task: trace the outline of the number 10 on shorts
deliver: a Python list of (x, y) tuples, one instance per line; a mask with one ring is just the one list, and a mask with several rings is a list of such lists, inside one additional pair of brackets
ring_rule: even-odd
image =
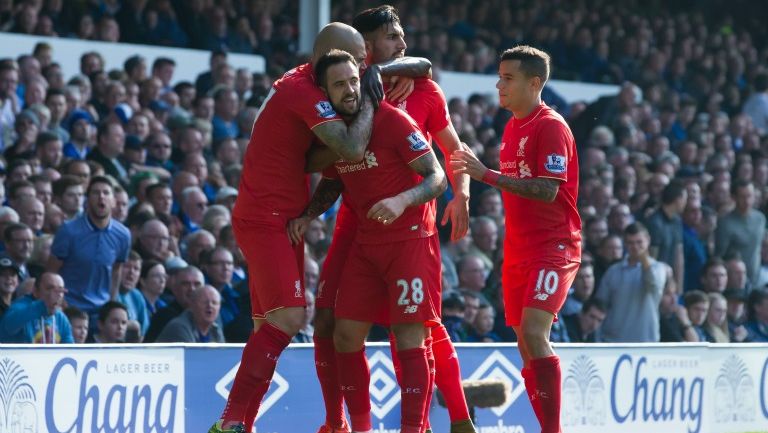
[(546, 301), (548, 297), (556, 292), (559, 284), (559, 277), (555, 270), (546, 271), (548, 270), (542, 268), (539, 272), (535, 289), (536, 293), (533, 298), (542, 301)]
[[(401, 289), (401, 293), (398, 299), (398, 305), (405, 306), (404, 314), (414, 314), (418, 309), (418, 305), (422, 303), (424, 299), (423, 282), (421, 278), (415, 277), (410, 283), (405, 279), (399, 279), (396, 283), (399, 289)], [(412, 300), (415, 305), (410, 304)]]

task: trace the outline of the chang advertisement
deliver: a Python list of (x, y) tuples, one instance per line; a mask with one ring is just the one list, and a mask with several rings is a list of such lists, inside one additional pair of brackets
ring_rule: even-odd
[(140, 350), (123, 348), (75, 349), (56, 348), (5, 349), (0, 352), (0, 433), (164, 433), (185, 431), (184, 408), (184, 376), (183, 349), (164, 349)]

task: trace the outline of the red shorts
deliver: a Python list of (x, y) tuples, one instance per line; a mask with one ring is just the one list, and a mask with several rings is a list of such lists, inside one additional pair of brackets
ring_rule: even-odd
[[(323, 265), (319, 280), (316, 301), (316, 308), (334, 308), (337, 293), (342, 274), (351, 248), (354, 242), (357, 224), (355, 220), (353, 224), (342, 222), (340, 216), (333, 234), (332, 242)], [(347, 215), (347, 218), (355, 219), (355, 215)]]
[(377, 322), (385, 325), (401, 323), (431, 323), (439, 320), (441, 301), (441, 266), (439, 241), (436, 235), (426, 238), (421, 238), (385, 244), (370, 244), (362, 245), (353, 243), (346, 263), (336, 299), (335, 317), (366, 322)]
[(506, 324), (510, 326), (520, 326), (523, 308), (534, 308), (550, 312), (557, 318), (557, 313), (562, 307), (567, 297), (568, 292), (575, 279), (580, 263), (562, 258), (554, 259), (541, 258), (519, 263), (504, 264), (502, 270), (502, 282)]
[(304, 247), (303, 242), (295, 246), (291, 245), (286, 230), (286, 219), (281, 216), (267, 216), (252, 220), (233, 218), (233, 230), (238, 245), (242, 250), (248, 266), (249, 286), (253, 318), (264, 319), (267, 313), (286, 307), (306, 307), (303, 278), (304, 262)]

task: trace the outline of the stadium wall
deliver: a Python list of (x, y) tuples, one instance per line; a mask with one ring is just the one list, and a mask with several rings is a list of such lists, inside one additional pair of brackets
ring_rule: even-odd
[[(0, 43), (3, 47), (2, 57), (17, 57), (23, 54), (31, 54), (37, 42), (47, 42), (54, 48), (54, 60), (61, 65), (65, 78), (68, 79), (80, 71), (79, 59), (82, 54), (89, 51), (97, 51), (104, 57), (107, 70), (121, 68), (126, 59), (137, 54), (145, 56), (149, 68), (156, 57), (170, 57), (178, 63), (174, 73), (174, 83), (180, 81), (194, 81), (197, 75), (209, 69), (210, 51), (120, 43), (112, 43), (74, 39), (42, 37), (0, 32)], [(465, 100), (473, 93), (487, 94), (495, 103), (498, 99), (495, 89), (497, 77), (493, 75), (476, 74), (442, 71), (436, 76), (447, 98), (459, 97)], [(569, 103), (580, 101), (591, 102), (602, 96), (618, 94), (619, 87), (615, 85), (596, 84), (555, 80), (550, 80), (548, 85)], [(265, 69), (265, 60), (262, 56), (230, 53), (228, 57), (230, 64), (236, 68), (246, 68), (254, 73), (263, 73)]]
[[(0, 432), (50, 433), (77, 432), (203, 432), (221, 412), (240, 360), (242, 345), (194, 345), (32, 346), (0, 345)], [(768, 345), (558, 345), (563, 374), (563, 430), (569, 433), (605, 432), (708, 433), (768, 432)], [(323, 421), (323, 404), (315, 372), (311, 345), (293, 345), (283, 353), (273, 383), (263, 403), (257, 424), (259, 433), (290, 433), (315, 430)], [(458, 344), (464, 379), (500, 378), (510, 385), (506, 405), (491, 409), (476, 409), (479, 433), (533, 433), (538, 428), (521, 382), (521, 361), (513, 344)], [(387, 345), (373, 343), (367, 347), (372, 376), (371, 393), (374, 425), (378, 433), (397, 433), (400, 409), (399, 396)], [(431, 417), (434, 431), (449, 431), (447, 411), (433, 402)]]

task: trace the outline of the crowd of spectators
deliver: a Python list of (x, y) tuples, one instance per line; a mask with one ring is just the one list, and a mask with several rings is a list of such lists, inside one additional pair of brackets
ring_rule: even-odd
[[(0, 210), (0, 342), (245, 341), (252, 327), (245, 264), (233, 235), (230, 220), (251, 126), (273, 80), (300, 60), (296, 47), (296, 1), (79, 1), (65, 7), (60, 0), (0, 2), (0, 29), (22, 33), (211, 49), (211, 67), (193, 83), (174, 80), (174, 59), (158, 58), (150, 65), (139, 55), (128, 58), (122, 68), (107, 70), (98, 51), (82, 55), (79, 75), (64, 77), (52, 46), (40, 43), (31, 54), (0, 60), (0, 192), (4, 205)], [(757, 14), (723, 14), (725, 2), (710, 2), (691, 12), (686, 1), (647, 2), (523, 2), (514, 9), (502, 0), (445, 2), (422, 0), (398, 3), (410, 54), (429, 57), (437, 69), (494, 74), (499, 51), (521, 42), (541, 47), (553, 54), (553, 77), (620, 84), (620, 93), (591, 102), (565, 103), (550, 92), (547, 97), (570, 122), (580, 153), (580, 208), (584, 236), (582, 266), (552, 333), (552, 341), (592, 342), (677, 341), (768, 341), (768, 255), (764, 213), (768, 206), (768, 55), (764, 26), (755, 25)], [(444, 293), (443, 319), (455, 341), (514, 341), (514, 334), (505, 325), (499, 292), (505, 214), (499, 192), (475, 181), (471, 185), (471, 234), (456, 243), (448, 242), (448, 228), (441, 228)], [(488, 166), (497, 168), (501, 132), (510, 115), (492, 102), (492, 89), (479, 89), (471, 98), (449, 100), (450, 117), (460, 136)], [(314, 292), (333, 231), (334, 213), (312, 223), (306, 234), (307, 323), (296, 341), (311, 341)], [(228, 66), (227, 52), (260, 53), (269, 61), (266, 75)], [(349, 22), (353, 13), (375, 2), (343, 0), (333, 2), (333, 18)]]

